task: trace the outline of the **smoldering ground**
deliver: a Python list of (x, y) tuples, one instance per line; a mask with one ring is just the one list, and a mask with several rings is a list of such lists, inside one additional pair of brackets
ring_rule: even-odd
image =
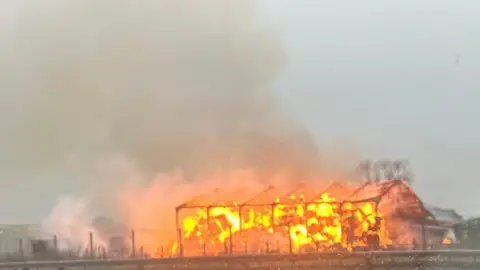
[[(87, 179), (89, 192), (86, 201), (97, 201), (96, 207), (115, 212), (125, 201), (133, 204), (132, 195), (143, 196), (138, 192), (125, 196), (125, 182), (135, 182), (161, 190), (161, 195), (148, 193), (151, 199), (158, 198), (154, 205), (147, 199), (134, 202), (158, 206), (171, 197), (177, 201), (199, 188), (191, 184), (194, 179), (207, 179), (209, 174), (247, 168), (258, 182), (280, 175), (284, 178), (310, 177), (323, 168), (317, 148), (310, 135), (287, 112), (271, 84), (281, 73), (287, 60), (279, 29), (271, 29), (263, 24), (259, 1), (239, 0), (226, 1), (220, 0), (194, 1), (184, 0), (146, 1), (112, 0), (99, 1), (93, 0), (71, 1), (52, 0), (47, 2), (29, 1), (9, 2), (13, 15), (4, 18), (6, 23), (1, 27), (0, 68), (2, 138), (0, 144), (2, 151), (1, 175), (10, 179), (24, 179), (49, 171), (92, 171), (99, 161), (114, 156), (126, 157), (126, 162), (113, 162), (101, 173)], [(168, 172), (182, 170), (181, 176), (151, 176), (160, 171)], [(55, 218), (67, 214), (58, 206)], [(190, 184), (190, 191), (174, 192)], [(236, 176), (230, 183), (244, 181)], [(225, 181), (212, 181), (223, 185)], [(79, 204), (71, 201), (66, 204)]]

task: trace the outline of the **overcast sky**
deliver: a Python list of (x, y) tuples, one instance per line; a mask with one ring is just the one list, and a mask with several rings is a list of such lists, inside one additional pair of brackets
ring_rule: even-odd
[[(416, 176), (415, 190), (428, 202), (446, 207), (453, 207), (464, 213), (473, 215), (480, 214), (477, 191), (480, 153), (480, 130), (476, 123), (480, 99), (480, 78), (477, 72), (480, 68), (480, 37), (476, 34), (479, 23), (476, 13), (480, 11), (480, 2), (473, 0), (445, 1), (279, 1), (269, 0), (267, 7), (283, 30), (289, 50), (289, 66), (279, 84), (291, 109), (315, 135), (320, 143), (334, 140), (343, 139), (360, 148), (364, 156), (375, 158), (405, 158), (411, 160)], [(455, 60), (457, 53), (460, 57), (458, 66)]]
[[(480, 129), (476, 123), (480, 99), (480, 50), (480, 37), (478, 33), (480, 6), (479, 0), (383, 1), (366, 0), (360, 1), (266, 0), (265, 7), (267, 20), (279, 30), (287, 48), (288, 66), (276, 84), (290, 110), (313, 134), (319, 145), (327, 145), (331, 143), (344, 144), (358, 148), (365, 157), (378, 158), (407, 159), (411, 161), (416, 177), (414, 188), (425, 201), (439, 206), (455, 208), (462, 213), (470, 215), (480, 214), (477, 177), (479, 168), (477, 163), (480, 158)], [(37, 222), (51, 207), (58, 194), (76, 186), (58, 188), (36, 185), (12, 187), (11, 192), (0, 199), (5, 208), (0, 211), (6, 222)], [(18, 195), (21, 189), (35, 189), (31, 193), (32, 199), (26, 201)], [(0, 16), (11, 16), (14, 10), (0, 8)]]

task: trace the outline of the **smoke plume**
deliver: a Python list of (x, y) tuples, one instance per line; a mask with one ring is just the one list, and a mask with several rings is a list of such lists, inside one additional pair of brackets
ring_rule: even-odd
[(252, 1), (228, 1), (212, 0), (199, 2), (185, 1), (89, 1), (50, 1), (51, 6), (27, 1), (17, 18), (14, 28), (7, 36), (2, 63), (0, 69), (6, 76), (0, 83), (4, 91), (2, 119), (8, 133), (7, 139), (2, 140), (2, 148), (16, 155), (9, 155), (4, 165), (6, 169), (28, 171), (44, 170), (72, 160), (76, 162), (114, 153), (124, 154), (136, 160), (144, 169), (155, 171), (180, 167), (190, 173), (223, 167), (254, 166), (268, 171), (281, 166), (311, 166), (312, 157), (316, 155), (312, 141), (284, 112), (271, 86), (272, 81), (281, 71), (285, 61), (283, 49), (277, 35), (259, 22), (257, 3)]
[[(98, 215), (111, 215), (120, 218), (131, 227), (153, 227), (168, 223), (166, 211), (204, 187), (228, 184), (269, 182), (280, 174), (284, 179), (313, 176), (320, 167), (317, 149), (310, 135), (287, 114), (271, 85), (286, 63), (285, 54), (278, 33), (262, 24), (258, 0), (208, 0), (204, 1), (172, 0), (159, 1), (103, 0), (63, 1), (52, 0), (47, 2), (23, 1), (17, 4), (1, 29), (0, 68), (1, 79), (0, 120), (4, 136), (0, 141), (2, 152), (1, 175), (19, 179), (46, 171), (63, 170), (71, 166), (87, 171), (100, 161), (112, 156), (126, 157), (101, 164), (89, 180), (89, 196), (84, 200), (61, 200), (46, 222), (65, 221), (49, 228), (58, 232), (62, 223), (66, 227), (75, 222), (64, 215), (72, 215), (83, 221)], [(212, 175), (217, 175), (217, 181), (210, 180)], [(251, 181), (246, 179), (245, 168)], [(170, 173), (157, 175), (159, 171)]]

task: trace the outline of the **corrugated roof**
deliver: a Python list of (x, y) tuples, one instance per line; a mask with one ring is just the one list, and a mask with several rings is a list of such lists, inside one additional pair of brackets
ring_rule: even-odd
[[(395, 199), (397, 204), (404, 199), (399, 197), (406, 196), (409, 198), (405, 202), (411, 202), (413, 206), (423, 209), (424, 214), (439, 222), (454, 223), (462, 222), (462, 217), (452, 209), (445, 209), (424, 203), (415, 193), (411, 187), (405, 182), (401, 180), (393, 180), (395, 181), (375, 182), (368, 183), (358, 189), (353, 195), (357, 199), (365, 199), (369, 198), (389, 196), (388, 193), (393, 187), (397, 186), (402, 188), (402, 194), (393, 194), (393, 199)], [(404, 208), (409, 205), (402, 202), (401, 207)]]
[(423, 203), (424, 208), (430, 213), (435, 220), (443, 222), (457, 223), (462, 221), (462, 217), (452, 209), (444, 209), (427, 204)]

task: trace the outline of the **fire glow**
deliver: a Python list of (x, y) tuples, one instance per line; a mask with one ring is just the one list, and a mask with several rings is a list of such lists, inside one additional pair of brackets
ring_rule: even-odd
[[(302, 184), (283, 194), (281, 189), (270, 186), (258, 194), (242, 200), (249, 192), (239, 191), (229, 193), (218, 189), (212, 194), (197, 197), (177, 207), (177, 223), (179, 230), (179, 238), (172, 250), (172, 254), (191, 255), (208, 255), (229, 254), (246, 252), (250, 253), (269, 252), (290, 252), (317, 251), (333, 249), (372, 248), (376, 249), (392, 245), (384, 218), (384, 214), (377, 198), (358, 198), (355, 194), (355, 189), (337, 185), (333, 185), (321, 192), (315, 191)], [(180, 216), (180, 212), (185, 213)]]

